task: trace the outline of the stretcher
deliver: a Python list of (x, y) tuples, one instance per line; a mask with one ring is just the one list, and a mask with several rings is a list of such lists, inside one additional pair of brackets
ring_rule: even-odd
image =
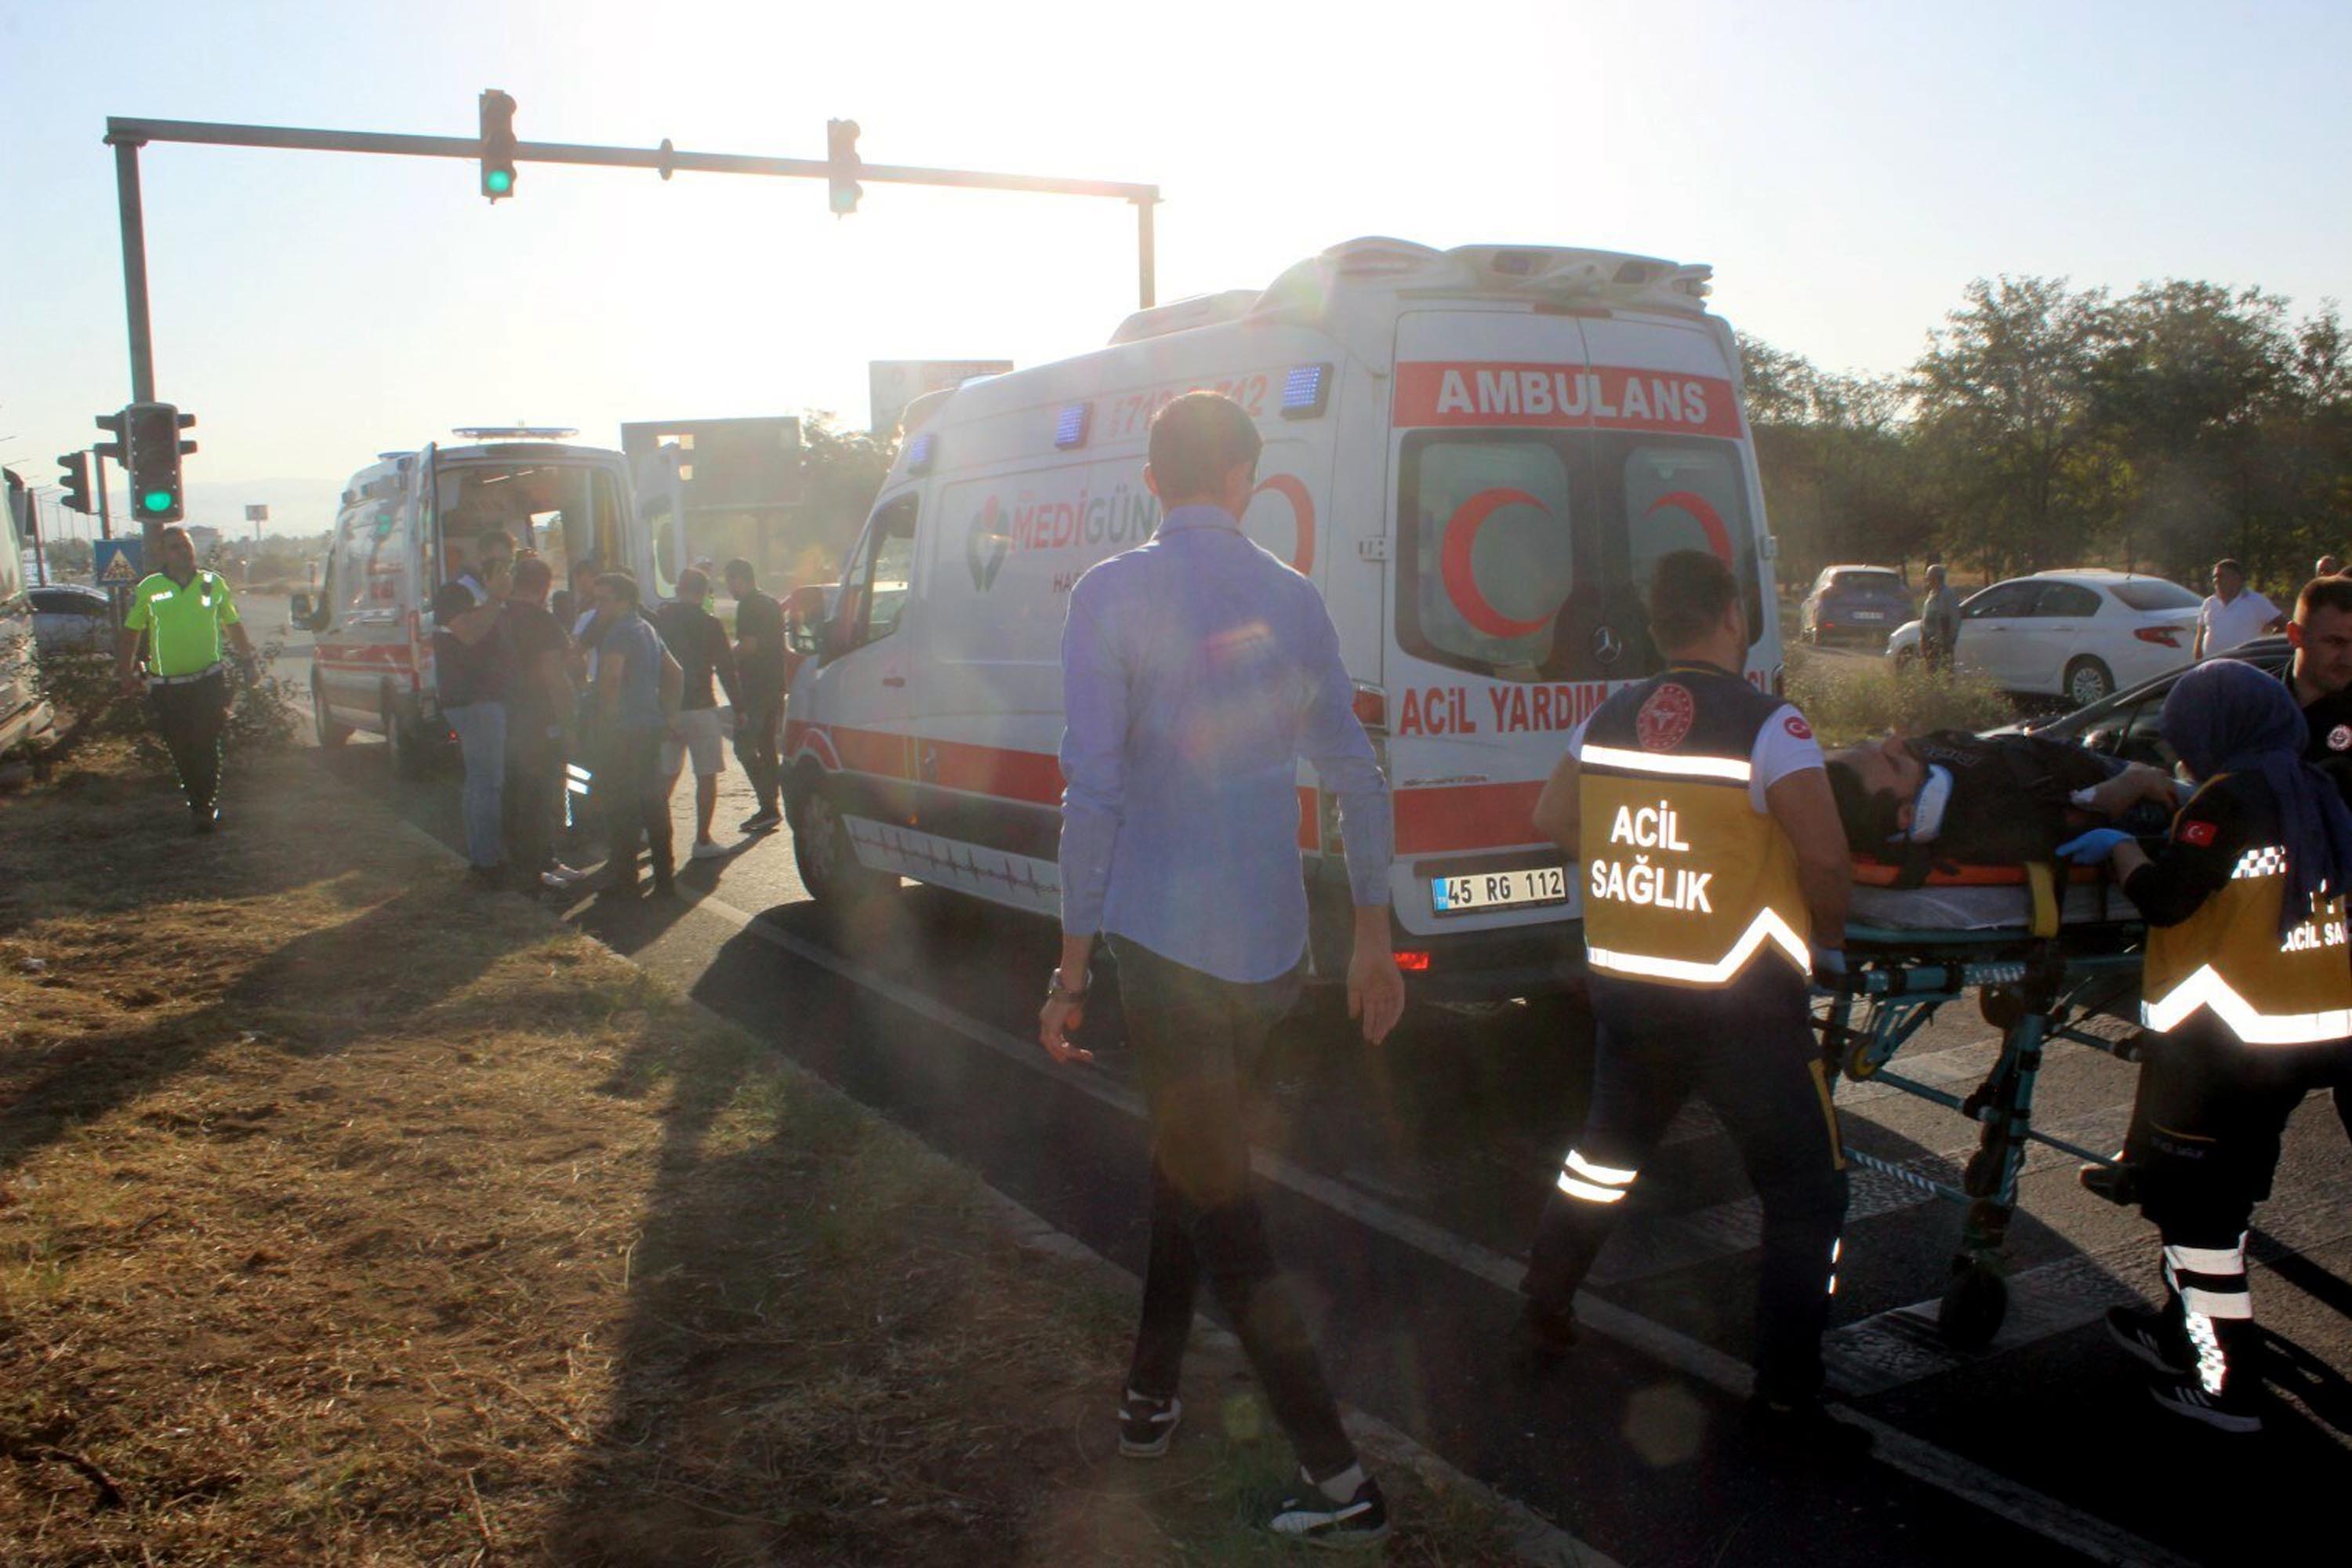
[[(2112, 1040), (2084, 1027), (2095, 1015), (2132, 1016), (2138, 991), (2145, 929), (2126, 900), (2096, 871), (2078, 871), (2063, 880), (2053, 866), (1969, 868), (1934, 876), (1924, 887), (1898, 888), (1895, 868), (1860, 862), (1847, 936), (1845, 976), (1816, 990), (1828, 1003), (1817, 1018), (1832, 1083), (1873, 1081), (1952, 1110), (1980, 1127), (1978, 1144), (1956, 1184), (1848, 1149), (1848, 1161), (1960, 1205), (1966, 1216), (1937, 1318), (1939, 1333), (1954, 1348), (1979, 1349), (1999, 1332), (2008, 1308), (2005, 1245), (2027, 1146), (2037, 1142), (2087, 1162), (2112, 1164), (2112, 1156), (2036, 1131), (2032, 1126), (2035, 1085), (2048, 1047), (2069, 1043), (2137, 1063), (2137, 1032)], [(1921, 1081), (1887, 1064), (1944, 1008), (1974, 992), (1984, 1019), (2000, 1031), (2000, 1051), (1980, 1085), (1962, 1096)]]

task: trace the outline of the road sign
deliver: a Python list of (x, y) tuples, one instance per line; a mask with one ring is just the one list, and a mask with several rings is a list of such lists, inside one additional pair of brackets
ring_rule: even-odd
[(898, 430), (905, 408), (917, 398), (933, 391), (953, 387), (972, 377), (1004, 374), (1015, 368), (1010, 360), (982, 361), (869, 361), (869, 431), (877, 438), (887, 439)]
[(142, 539), (136, 537), (92, 541), (96, 581), (102, 588), (129, 590), (142, 578), (141, 565)]
[(247, 504), (244, 510), (246, 521), (257, 523), (266, 522), (269, 518), (269, 507), (266, 504)]

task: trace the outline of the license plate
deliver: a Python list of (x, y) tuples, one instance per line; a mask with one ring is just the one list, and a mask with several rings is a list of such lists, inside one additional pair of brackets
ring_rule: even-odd
[(1499, 908), (1525, 907), (1565, 902), (1568, 895), (1564, 868), (1549, 867), (1431, 879), (1433, 911), (1444, 916)]
[(1884, 612), (1864, 611), (1853, 612), (1852, 618), (1857, 621), (1883, 622), (1885, 616)]

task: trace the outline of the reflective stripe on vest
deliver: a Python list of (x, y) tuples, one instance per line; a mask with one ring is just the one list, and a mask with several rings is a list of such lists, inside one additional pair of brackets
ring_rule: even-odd
[(2145, 1026), (2162, 1033), (2175, 1029), (2202, 1010), (2246, 1045), (2284, 1046), (2323, 1043), (2352, 1037), (2352, 949), (2348, 949), (2344, 900), (2332, 899), (2281, 940), (2277, 929), (2285, 885), (2286, 858), (2283, 847), (2264, 847), (2245, 852), (2228, 883), (2184, 922), (2150, 932), (2144, 974), (2142, 1016)]
[(1614, 697), (1594, 715), (1580, 753), (1580, 845), (1589, 963), (1598, 973), (1684, 987), (1719, 988), (1732, 984), (1767, 949), (1810, 974), (1809, 921), (1798, 879), (1793, 847), (1777, 823), (1751, 801), (1752, 752), (1764, 722), (1782, 706), (1731, 675), (1707, 669), (1679, 668)]

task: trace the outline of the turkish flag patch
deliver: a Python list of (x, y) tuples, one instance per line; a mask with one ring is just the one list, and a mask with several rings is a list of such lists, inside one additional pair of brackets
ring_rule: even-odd
[(1813, 733), (1806, 721), (1800, 715), (1792, 713), (1784, 721), (1784, 728), (1789, 735), (1799, 741), (1812, 740)]
[(2178, 835), (2179, 842), (2194, 847), (2210, 847), (2216, 840), (2218, 830), (2216, 825), (2209, 821), (2200, 820), (2187, 820), (2180, 824)]

